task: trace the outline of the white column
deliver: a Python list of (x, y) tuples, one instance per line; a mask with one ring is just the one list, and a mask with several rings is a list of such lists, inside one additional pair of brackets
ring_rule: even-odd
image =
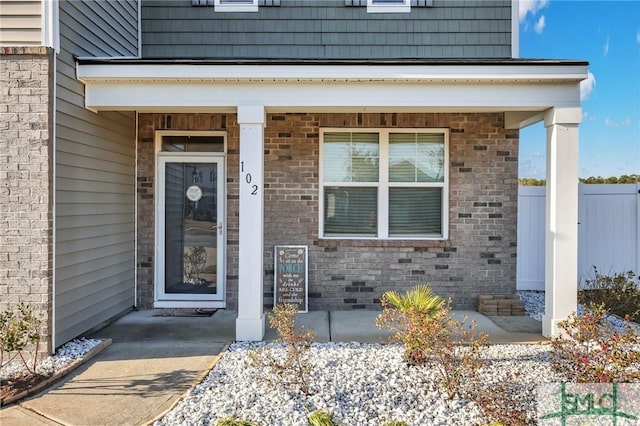
[(547, 130), (546, 216), (545, 259), (545, 314), (542, 321), (543, 335), (550, 337), (560, 335), (558, 323), (577, 310), (578, 262), (578, 126), (581, 120), (581, 108), (553, 108), (545, 113), (545, 126)]
[(259, 341), (263, 339), (265, 330), (265, 319), (263, 311), (263, 234), (264, 227), (263, 214), (263, 165), (265, 112), (263, 106), (243, 106), (238, 108), (238, 122), (240, 130), (239, 220), (238, 312), (236, 322), (236, 339), (240, 341)]

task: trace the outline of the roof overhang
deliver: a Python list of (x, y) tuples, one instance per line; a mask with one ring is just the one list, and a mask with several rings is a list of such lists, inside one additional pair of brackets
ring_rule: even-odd
[(86, 107), (93, 110), (120, 110), (188, 112), (209, 111), (233, 111), (239, 105), (262, 105), (269, 111), (332, 111), (405, 112), (438, 111), (543, 111), (551, 107), (580, 107), (579, 82), (587, 77), (587, 63), (571, 61), (519, 60), (361, 61), (175, 61), (78, 59), (77, 78), (86, 85)]

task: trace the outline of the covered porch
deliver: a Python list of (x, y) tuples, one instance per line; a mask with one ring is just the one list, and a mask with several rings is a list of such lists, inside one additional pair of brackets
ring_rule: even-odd
[[(139, 114), (231, 114), (237, 123), (239, 147), (228, 169), (237, 175), (232, 178), (237, 184), (237, 241), (227, 228), (223, 235), (237, 243), (237, 253), (225, 259), (237, 272), (237, 290), (226, 291), (226, 299), (237, 297), (236, 340), (262, 340), (265, 333), (265, 233), (270, 224), (265, 222), (265, 187), (272, 183), (265, 180), (265, 130), (267, 118), (287, 114), (323, 114), (335, 122), (336, 117), (349, 115), (365, 128), (361, 115), (407, 114), (457, 115), (438, 121), (443, 129), (453, 120), (466, 121), (465, 114), (493, 114), (504, 131), (519, 129), (544, 120), (547, 132), (546, 312), (543, 322), (543, 335), (557, 335), (557, 323), (576, 309), (577, 269), (577, 192), (578, 128), (581, 118), (579, 82), (587, 76), (586, 62), (501, 60), (489, 61), (333, 62), (274, 63), (246, 62), (110, 60), (79, 59), (76, 76), (85, 84), (86, 108), (95, 111), (135, 111)], [(424, 249), (452, 247), (445, 229), (441, 238), (433, 239)], [(381, 119), (375, 127), (393, 127), (401, 125)], [(406, 128), (418, 128), (417, 121), (407, 120)], [(453, 181), (447, 195), (458, 190)], [(375, 247), (385, 247), (388, 242), (377, 242)], [(449, 222), (453, 223), (454, 215), (448, 211)], [(504, 284), (515, 289), (515, 275), (513, 282)], [(311, 209), (310, 216), (318, 216), (317, 210)], [(493, 179), (514, 179), (507, 175)], [(313, 241), (324, 239), (316, 234)], [(447, 168), (464, 166), (447, 164)], [(308, 132), (314, 135), (316, 125)], [(467, 143), (473, 149), (474, 140)], [(428, 128), (429, 119), (422, 126)]]

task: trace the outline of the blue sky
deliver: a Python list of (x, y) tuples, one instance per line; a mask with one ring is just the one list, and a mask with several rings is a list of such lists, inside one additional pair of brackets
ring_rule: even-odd
[[(520, 0), (520, 58), (573, 59), (589, 61), (589, 79), (582, 83), (581, 90), (583, 121), (580, 126), (579, 176), (619, 176), (625, 174), (640, 174), (640, 0), (612, 1), (566, 0)], [(521, 130), (519, 177), (545, 178), (546, 131), (542, 123)]]

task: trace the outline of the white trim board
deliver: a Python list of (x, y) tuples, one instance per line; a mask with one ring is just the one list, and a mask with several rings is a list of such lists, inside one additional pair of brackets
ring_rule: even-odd
[(222, 65), (200, 64), (149, 64), (129, 63), (89, 64), (77, 63), (78, 79), (85, 83), (86, 107), (93, 110), (136, 110), (140, 112), (234, 112), (239, 105), (262, 105), (270, 112), (389, 112), (462, 112), (543, 111), (552, 107), (580, 107), (579, 82), (587, 77), (587, 66), (583, 64), (561, 63), (549, 64), (545, 63), (408, 65)]
[(527, 83), (546, 82), (550, 83), (579, 82), (587, 77), (587, 66), (576, 64), (517, 64), (503, 65), (491, 64), (479, 65), (475, 64), (435, 65), (255, 65), (171, 64), (147, 64), (125, 63), (93, 64), (78, 64), (78, 79), (84, 82), (109, 80), (114, 81), (130, 80), (139, 81), (168, 80), (208, 81), (219, 81), (228, 82), (249, 80), (263, 82), (270, 81), (349, 81), (428, 82), (432, 83), (443, 82), (469, 83), (474, 82), (520, 82)]
[(237, 106), (256, 104), (264, 105), (268, 112), (321, 112), (477, 112), (528, 111), (543, 111), (552, 107), (580, 107), (579, 83), (553, 84), (482, 84), (342, 83), (207, 83), (175, 81), (154, 82), (113, 81), (86, 83), (86, 108), (97, 110), (136, 110), (140, 112), (166, 111), (171, 112), (235, 112)]

